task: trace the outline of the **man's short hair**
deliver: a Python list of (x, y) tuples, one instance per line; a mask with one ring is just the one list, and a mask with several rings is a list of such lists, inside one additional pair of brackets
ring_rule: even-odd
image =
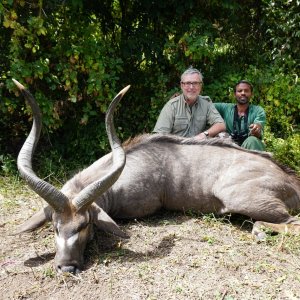
[(248, 85), (250, 88), (251, 92), (253, 92), (253, 87), (251, 83), (249, 81), (245, 80), (241, 80), (239, 81), (235, 84), (234, 91), (235, 93), (236, 91), (236, 89), (238, 85), (243, 83)]
[(200, 76), (200, 80), (203, 81), (203, 76), (202, 74), (198, 69), (194, 68), (192, 66), (190, 67), (183, 72), (181, 76), (181, 82), (183, 78), (183, 77), (190, 74), (195, 74), (195, 73), (199, 75)]

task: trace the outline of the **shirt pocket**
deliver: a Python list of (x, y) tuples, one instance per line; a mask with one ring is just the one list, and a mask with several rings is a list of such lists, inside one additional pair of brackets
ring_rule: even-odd
[(193, 126), (195, 130), (195, 134), (197, 134), (203, 131), (207, 128), (207, 119), (206, 115), (195, 115), (194, 118), (193, 122)]
[(205, 115), (194, 114), (196, 115), (193, 116), (195, 121), (197, 122), (195, 123), (204, 123), (205, 125), (207, 118), (207, 116)]
[(173, 127), (175, 135), (177, 133), (179, 133), (185, 131), (187, 128), (189, 123), (188, 118), (184, 117), (180, 117), (176, 116), (174, 121), (174, 125)]

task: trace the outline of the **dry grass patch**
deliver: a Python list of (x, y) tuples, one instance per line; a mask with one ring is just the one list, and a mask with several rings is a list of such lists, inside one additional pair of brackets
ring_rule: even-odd
[(86, 270), (77, 276), (66, 274), (58, 275), (53, 269), (54, 247), (52, 227), (47, 226), (35, 233), (23, 236), (10, 236), (15, 227), (43, 206), (43, 201), (21, 185), (8, 186), (0, 192), (1, 202), (0, 242), (1, 246), (0, 263), (0, 293), (6, 299), (144, 299), (152, 300), (161, 299), (300, 299), (300, 267), (299, 236), (268, 233), (267, 242), (256, 242), (251, 235), (252, 220), (239, 216), (231, 216), (217, 217), (211, 214), (202, 216), (188, 212), (184, 214), (168, 212), (162, 212), (153, 217), (127, 222), (118, 222), (131, 236), (129, 240), (122, 240), (101, 232), (97, 232), (94, 239), (88, 246), (86, 253)]

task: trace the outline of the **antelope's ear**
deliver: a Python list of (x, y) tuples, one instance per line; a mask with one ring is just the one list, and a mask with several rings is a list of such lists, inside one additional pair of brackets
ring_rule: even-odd
[(27, 232), (31, 232), (41, 227), (47, 222), (52, 220), (52, 209), (50, 206), (46, 206), (46, 207), (42, 209), (22, 224), (17, 228), (16, 232), (13, 233), (13, 235), (15, 235)]
[(98, 228), (104, 231), (112, 234), (122, 238), (129, 238), (129, 236), (121, 230), (117, 224), (112, 220), (104, 210), (95, 205), (92, 205), (92, 207), (93, 221), (97, 228)]

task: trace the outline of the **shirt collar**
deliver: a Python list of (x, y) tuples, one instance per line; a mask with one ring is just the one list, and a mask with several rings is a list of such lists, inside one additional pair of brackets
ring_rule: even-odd
[[(199, 101), (200, 96), (198, 95), (196, 100), (192, 106), (189, 107), (197, 106)], [(190, 106), (189, 105), (186, 101), (183, 94), (182, 93), (182, 98), (186, 106)]]

